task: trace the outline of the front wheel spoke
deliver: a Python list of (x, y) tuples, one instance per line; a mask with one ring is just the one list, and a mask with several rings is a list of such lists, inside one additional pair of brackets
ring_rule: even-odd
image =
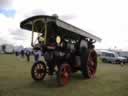
[(37, 72), (33, 73), (36, 75), (37, 75)]
[(40, 69), (39, 63), (37, 66), (37, 69)]
[(44, 69), (43, 66), (40, 66), (40, 69)]
[(40, 63), (40, 69), (44, 69), (42, 65)]
[(41, 78), (41, 75), (39, 74), (38, 73), (37, 78)]
[(37, 70), (34, 70), (34, 73), (37, 73)]
[(41, 70), (37, 69), (39, 70), (34, 70), (35, 75), (39, 75), (37, 74), (43, 75), (45, 71), (43, 70)]

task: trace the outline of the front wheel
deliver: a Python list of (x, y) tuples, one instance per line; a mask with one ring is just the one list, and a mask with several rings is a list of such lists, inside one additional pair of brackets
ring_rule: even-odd
[(46, 65), (41, 61), (37, 61), (39, 62), (34, 63), (31, 70), (31, 75), (34, 80), (38, 81), (43, 80), (46, 74)]

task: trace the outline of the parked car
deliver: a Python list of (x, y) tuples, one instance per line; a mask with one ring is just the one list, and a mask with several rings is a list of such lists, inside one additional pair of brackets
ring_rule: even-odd
[(126, 63), (127, 62), (127, 58), (119, 56), (116, 52), (106, 50), (102, 50), (100, 56), (101, 60), (106, 63), (113, 63), (117, 64)]
[(126, 58), (126, 63), (128, 63), (128, 56), (124, 56), (122, 57)]

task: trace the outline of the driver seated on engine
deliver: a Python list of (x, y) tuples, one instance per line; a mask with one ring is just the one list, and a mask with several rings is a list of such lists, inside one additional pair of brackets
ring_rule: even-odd
[(44, 44), (45, 39), (43, 34), (41, 35), (37, 38), (39, 43), (40, 44)]
[(33, 45), (33, 49), (34, 57), (36, 62), (40, 60), (41, 58), (41, 56), (45, 55), (43, 54), (44, 52), (43, 53), (44, 49), (43, 47), (44, 43), (44, 39), (45, 41), (44, 36), (43, 34), (41, 35), (37, 38), (38, 42), (37, 44)]

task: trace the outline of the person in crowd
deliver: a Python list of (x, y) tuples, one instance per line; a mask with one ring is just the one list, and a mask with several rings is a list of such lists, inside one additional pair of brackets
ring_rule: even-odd
[(24, 58), (24, 49), (22, 49), (21, 52), (21, 57)]
[(31, 53), (30, 51), (26, 49), (25, 53), (28, 63), (30, 61), (30, 57)]
[(17, 51), (15, 51), (15, 54), (17, 58), (19, 56), (19, 52)]

